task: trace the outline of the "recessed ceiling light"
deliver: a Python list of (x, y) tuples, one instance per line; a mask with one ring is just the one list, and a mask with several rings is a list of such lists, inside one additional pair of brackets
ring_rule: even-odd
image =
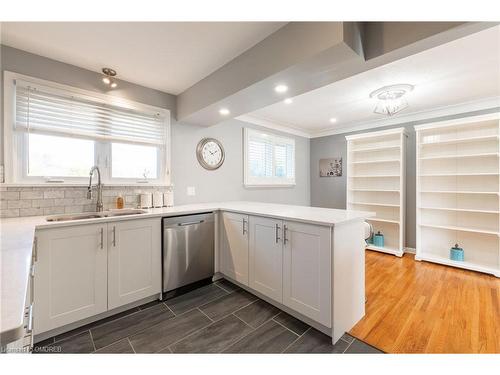
[(275, 86), (275, 88), (274, 88), (277, 93), (283, 93), (287, 92), (288, 88), (289, 87), (283, 84), (278, 84), (280, 85)]
[(230, 111), (226, 108), (222, 108), (219, 110), (219, 114), (225, 116), (229, 115), (230, 113)]
[(332, 117), (332, 119), (331, 117), (329, 121), (332, 123), (336, 123), (337, 121), (337, 119)]
[(293, 99), (291, 98), (286, 98), (284, 101), (285, 104), (289, 104), (293, 103)]

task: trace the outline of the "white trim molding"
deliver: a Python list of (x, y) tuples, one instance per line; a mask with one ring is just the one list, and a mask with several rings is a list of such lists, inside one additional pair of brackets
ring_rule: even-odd
[(340, 126), (334, 126), (315, 131), (297, 127), (297, 126), (290, 124), (262, 118), (251, 113), (239, 116), (235, 119), (257, 125), (278, 131), (307, 138), (316, 138), (364, 130), (419, 121), (430, 120), (441, 117), (483, 110), (493, 110), (500, 107), (500, 97), (498, 96), (458, 104), (440, 107), (433, 109), (405, 114), (401, 114), (390, 117), (361, 122), (353, 122)]
[(299, 129), (288, 124), (283, 124), (268, 120), (255, 116), (251, 114), (245, 114), (247, 115), (242, 115), (236, 118), (236, 120), (244, 121), (245, 122), (264, 127), (270, 129), (290, 134), (307, 138), (311, 138), (311, 134), (305, 130)]

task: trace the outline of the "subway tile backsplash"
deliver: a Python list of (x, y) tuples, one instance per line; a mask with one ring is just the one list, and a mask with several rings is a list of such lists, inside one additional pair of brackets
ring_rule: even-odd
[[(76, 187), (55, 186), (45, 187), (10, 187), (0, 186), (0, 217), (5, 218), (12, 217), (50, 215), (69, 213), (78, 213), (91, 211), (95, 211), (96, 207), (96, 192), (94, 189), (94, 197), (91, 201), (86, 198), (87, 190), (86, 186)], [(153, 187), (123, 186), (103, 185), (103, 199), (104, 209), (116, 208), (116, 199), (120, 194), (124, 199), (126, 208), (137, 208), (139, 204), (139, 197), (141, 193), (152, 193), (156, 191), (165, 192), (170, 191), (171, 187)]]

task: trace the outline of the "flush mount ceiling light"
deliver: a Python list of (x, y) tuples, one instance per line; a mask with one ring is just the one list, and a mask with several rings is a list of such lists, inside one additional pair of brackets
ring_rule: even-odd
[(225, 116), (229, 115), (230, 113), (230, 111), (226, 108), (222, 108), (219, 110), (219, 114)]
[(374, 110), (374, 113), (382, 114), (386, 115), (391, 116), (399, 112), (408, 107), (408, 103), (404, 97), (405, 94), (413, 90), (414, 86), (409, 84), (397, 84), (395, 85), (385, 86), (374, 91), (370, 94), (370, 98), (373, 98), (379, 100)]
[(103, 68), (102, 71), (103, 75), (102, 82), (111, 87), (112, 88), (116, 88), (117, 86), (117, 84), (115, 78), (117, 74), (115, 70), (108, 68)]
[(331, 122), (329, 123), (336, 123), (337, 121), (337, 119), (332, 117), (332, 119), (331, 117), (329, 121)]
[(275, 86), (274, 90), (278, 93), (284, 93), (288, 91), (288, 86), (287, 86), (283, 84), (278, 84), (280, 85)]

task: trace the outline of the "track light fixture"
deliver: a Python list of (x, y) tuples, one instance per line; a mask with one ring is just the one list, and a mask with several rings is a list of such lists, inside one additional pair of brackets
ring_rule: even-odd
[(115, 78), (117, 74), (115, 70), (108, 68), (103, 68), (102, 71), (103, 75), (102, 80), (103, 83), (111, 87), (112, 88), (116, 88), (117, 84)]

